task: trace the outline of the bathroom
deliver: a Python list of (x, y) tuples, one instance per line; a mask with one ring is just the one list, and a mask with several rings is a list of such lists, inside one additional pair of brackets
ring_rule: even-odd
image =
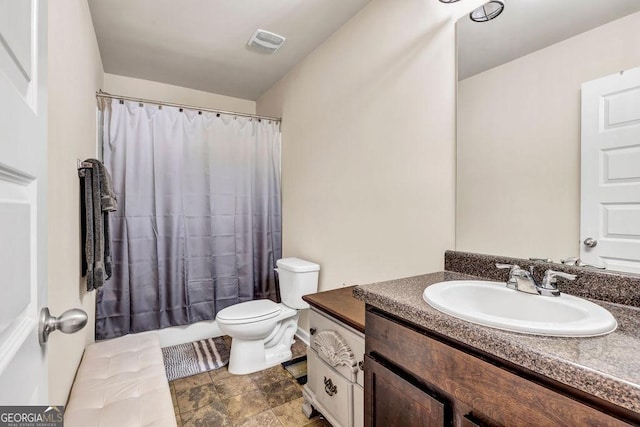
[[(128, 17), (129, 32), (137, 32), (137, 19), (143, 20), (150, 8), (171, 10), (173, 2), (135, 1), (129, 10), (123, 2), (65, 0), (54, 2), (33, 2), (47, 8), (46, 25), (38, 36), (47, 44), (46, 94), (38, 105), (46, 105), (47, 126), (39, 130), (47, 145), (46, 157), (40, 159), (48, 166), (39, 204), (47, 207), (38, 232), (41, 285), (38, 307), (47, 306), (56, 317), (70, 308), (82, 308), (88, 315), (88, 324), (76, 334), (51, 334), (39, 376), (46, 379), (38, 392), (47, 399), (34, 399), (31, 392), (21, 401), (65, 405), (85, 348), (95, 340), (95, 292), (87, 292), (81, 269), (80, 199), (77, 161), (97, 156), (96, 92), (100, 90), (119, 95), (235, 112), (281, 118), (282, 256), (309, 260), (320, 265), (318, 291), (327, 291), (445, 270), (445, 250), (456, 250), (521, 258), (538, 257), (557, 261), (580, 254), (580, 165), (579, 112), (570, 113), (570, 131), (562, 128), (552, 107), (544, 109), (551, 117), (525, 110), (523, 115), (537, 118), (531, 129), (515, 116), (520, 106), (505, 110), (494, 101), (503, 87), (519, 86), (517, 77), (497, 79), (479, 89), (457, 86), (457, 58), (456, 23), (485, 1), (462, 0), (448, 4), (435, 0), (378, 0), (308, 6), (308, 21), (297, 26), (301, 34), (339, 8), (345, 16), (313, 49), (293, 63), (261, 93), (239, 96), (204, 90), (189, 82), (191, 68), (173, 73), (184, 80), (165, 81), (152, 62), (138, 75), (126, 70), (126, 59), (118, 72), (97, 34), (102, 31), (91, 12), (97, 6)], [(589, 52), (597, 69), (576, 76), (578, 84), (640, 66), (640, 55), (634, 35), (621, 37), (615, 32), (617, 42), (572, 50), (563, 57), (579, 62), (578, 53)], [(261, 25), (276, 32), (290, 20), (295, 7), (282, 2), (265, 21), (252, 22), (243, 42)], [(457, 98), (467, 96), (477, 103), (475, 128), (462, 129)], [(194, 325), (188, 332), (180, 330), (166, 337), (168, 343), (178, 343), (187, 333), (200, 340), (213, 327)], [(4, 137), (0, 163), (19, 169), (25, 164), (6, 150)], [(298, 341), (308, 340), (309, 314), (300, 313)], [(138, 56), (145, 58), (161, 37), (135, 47)], [(488, 122), (493, 132), (499, 122), (513, 124), (502, 136), (479, 126)], [(24, 392), (3, 386), (2, 401), (16, 403), (9, 398)], [(171, 14), (160, 14), (156, 25), (173, 25)], [(638, 14), (629, 12), (624, 24), (637, 28)], [(187, 2), (195, 15), (206, 9), (202, 2)], [(295, 40), (289, 37), (280, 51), (261, 60), (276, 58)], [(509, 1), (505, 0), (505, 11), (493, 23), (509, 16)], [(14, 385), (21, 376), (3, 372)], [(549, 133), (538, 138), (535, 132), (544, 127)], [(234, 6), (240, 17), (248, 6)], [(184, 51), (193, 52), (201, 47), (196, 43)], [(23, 366), (5, 372), (28, 372)], [(558, 86), (570, 80), (565, 76), (557, 79)], [(228, 4), (215, 2), (223, 11)], [(578, 91), (572, 102), (579, 106)], [(517, 96), (528, 101), (531, 94)], [(507, 141), (513, 144), (490, 145)]]

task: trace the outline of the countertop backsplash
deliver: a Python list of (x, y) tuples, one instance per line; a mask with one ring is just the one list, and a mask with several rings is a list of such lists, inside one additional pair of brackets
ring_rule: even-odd
[(546, 270), (550, 269), (577, 275), (576, 279), (572, 281), (558, 279), (558, 287), (561, 291), (575, 296), (631, 306), (640, 307), (640, 275), (628, 273), (604, 271), (583, 267), (567, 266), (567, 265), (500, 256), (454, 251), (445, 251), (445, 270), (482, 277), (489, 280), (504, 281), (508, 280), (509, 271), (496, 268), (495, 263), (516, 264), (523, 268), (528, 270), (530, 266), (534, 266), (534, 276), (537, 280), (541, 280)]

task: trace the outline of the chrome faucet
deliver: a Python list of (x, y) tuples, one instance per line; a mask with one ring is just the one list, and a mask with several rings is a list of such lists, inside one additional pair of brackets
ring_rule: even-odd
[(509, 278), (506, 286), (511, 289), (533, 294), (538, 294), (538, 286), (530, 271), (524, 270), (519, 265), (503, 264), (496, 264), (496, 267), (500, 269), (510, 269)]
[(533, 276), (533, 265), (528, 272), (517, 265), (505, 264), (495, 264), (498, 269), (510, 269), (509, 277), (506, 286), (511, 289), (532, 294), (546, 296), (561, 296), (556, 284), (558, 276), (570, 280), (574, 280), (577, 276), (570, 274), (556, 271), (548, 269), (545, 273), (542, 283), (539, 285)]

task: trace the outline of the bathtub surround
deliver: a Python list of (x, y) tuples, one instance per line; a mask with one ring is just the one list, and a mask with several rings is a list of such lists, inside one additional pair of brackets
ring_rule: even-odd
[(127, 101), (111, 100), (105, 103), (103, 133), (104, 163), (112, 173), (114, 189), (121, 207), (111, 219), (114, 266), (114, 276), (97, 296), (96, 335), (99, 339), (213, 319), (218, 311), (230, 305), (259, 298), (276, 299), (274, 264), (281, 254), (280, 183), (280, 135), (277, 123), (223, 114)]

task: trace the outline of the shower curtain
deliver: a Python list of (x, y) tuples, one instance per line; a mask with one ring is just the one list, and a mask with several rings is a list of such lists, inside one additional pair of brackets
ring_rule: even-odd
[(102, 109), (102, 139), (105, 165), (111, 172), (119, 209), (110, 218), (114, 267), (113, 276), (97, 294), (96, 338), (100, 339), (213, 319), (218, 311), (235, 303), (261, 298), (276, 299), (275, 261), (281, 257), (280, 137), (278, 124), (270, 121), (116, 100), (106, 100)]

